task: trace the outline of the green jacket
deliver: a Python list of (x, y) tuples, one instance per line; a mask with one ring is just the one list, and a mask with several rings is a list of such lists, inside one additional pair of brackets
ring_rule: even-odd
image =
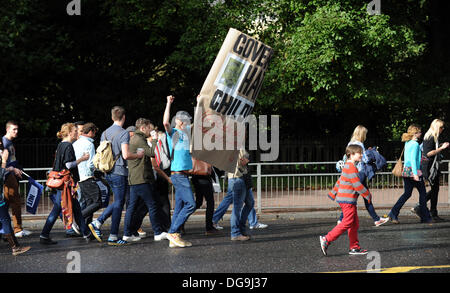
[(151, 157), (155, 157), (155, 148), (157, 140), (152, 140), (152, 147), (149, 147), (147, 142), (146, 137), (142, 131), (136, 130), (135, 135), (130, 139), (129, 148), (130, 153), (137, 153), (137, 149), (140, 148), (144, 149), (145, 154), (141, 159), (127, 160), (128, 168), (128, 179), (129, 185), (135, 185), (155, 182), (151, 160)]

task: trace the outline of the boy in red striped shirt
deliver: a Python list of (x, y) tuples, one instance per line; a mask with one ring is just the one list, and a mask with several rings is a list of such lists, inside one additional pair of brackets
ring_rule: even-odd
[(358, 145), (349, 145), (346, 149), (347, 160), (343, 169), (340, 177), (332, 190), (328, 195), (331, 199), (336, 201), (341, 206), (344, 216), (342, 222), (334, 228), (325, 236), (320, 236), (320, 241), (321, 249), (324, 255), (327, 255), (327, 247), (347, 230), (350, 246), (349, 254), (354, 255), (358, 255), (367, 254), (367, 250), (363, 250), (359, 245), (358, 235), (359, 221), (357, 213), (357, 201), (359, 194), (371, 202), (371, 195), (368, 189), (365, 188), (358, 178), (358, 170), (354, 164), (361, 160), (363, 151), (362, 147)]

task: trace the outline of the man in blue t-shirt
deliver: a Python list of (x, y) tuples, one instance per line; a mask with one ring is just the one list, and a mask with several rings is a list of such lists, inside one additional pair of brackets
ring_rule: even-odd
[(172, 223), (167, 235), (167, 237), (170, 241), (169, 247), (187, 247), (193, 245), (189, 242), (181, 239), (180, 232), (180, 228), (195, 210), (195, 201), (188, 176), (187, 172), (192, 168), (192, 161), (189, 149), (190, 143), (189, 144), (191, 117), (186, 111), (179, 111), (175, 116), (175, 127), (173, 128), (170, 122), (170, 108), (175, 98), (172, 96), (168, 96), (165, 110), (163, 118), (163, 124), (166, 131), (171, 159), (171, 179), (175, 189), (175, 206), (172, 218)]
[(100, 229), (102, 224), (111, 216), (111, 228), (108, 240), (108, 245), (118, 245), (121, 240), (118, 238), (118, 234), (122, 212), (125, 201), (125, 197), (128, 186), (128, 177), (127, 160), (142, 158), (144, 154), (143, 152), (137, 153), (129, 153), (129, 141), (130, 139), (129, 132), (122, 128), (125, 122), (125, 108), (118, 106), (114, 106), (111, 111), (113, 124), (101, 134), (101, 141), (107, 140), (111, 142), (112, 152), (115, 159), (117, 159), (113, 168), (105, 177), (112, 189), (114, 196), (114, 202), (105, 209), (100, 217), (93, 221), (88, 226), (96, 239), (101, 243), (101, 233)]

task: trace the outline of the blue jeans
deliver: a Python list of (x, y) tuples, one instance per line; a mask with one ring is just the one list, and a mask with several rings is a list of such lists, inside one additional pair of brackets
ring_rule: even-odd
[[(223, 216), (226, 212), (233, 201), (233, 197), (232, 190), (228, 188), (227, 193), (227, 194), (217, 208), (214, 213), (213, 218), (213, 223), (216, 224), (223, 218)], [(256, 226), (258, 222), (256, 212), (254, 208), (253, 207), (248, 216), (249, 225), (252, 226)], [(251, 187), (248, 191), (253, 199), (254, 199), (252, 190)]]
[(0, 229), (2, 229), (4, 234), (12, 234), (14, 233), (13, 230), (11, 223), (11, 219), (8, 210), (8, 205), (5, 203), (4, 205), (0, 206)]
[(102, 224), (111, 216), (111, 227), (110, 234), (114, 235), (118, 235), (119, 229), (123, 208), (125, 201), (125, 197), (128, 185), (128, 181), (126, 176), (111, 174), (106, 174), (106, 179), (112, 190), (114, 197), (114, 202), (108, 206), (97, 220)]
[(172, 223), (168, 233), (179, 233), (181, 226), (185, 223), (188, 218), (195, 210), (196, 203), (195, 202), (189, 179), (186, 175), (176, 173), (171, 175), (171, 179), (175, 190), (175, 205), (173, 214), (172, 219)]
[[(56, 221), (60, 216), (62, 210), (61, 205), (61, 200), (62, 190), (57, 190), (53, 207), (44, 225), (41, 235), (42, 237), (49, 238), (49, 235)], [(89, 230), (82, 216), (81, 208), (79, 203), (77, 199), (72, 197), (72, 212), (75, 222), (79, 225), (81, 233), (85, 236), (89, 235)]]
[(126, 212), (124, 227), (124, 236), (131, 236), (131, 232), (130, 229), (132, 222), (133, 215), (135, 212), (138, 200), (140, 198), (143, 200), (148, 209), (150, 221), (155, 235), (161, 234), (162, 232), (157, 213), (158, 212), (156, 202), (154, 198), (157, 195), (152, 184), (146, 183), (147, 184), (130, 185), (130, 196), (129, 201)]
[(431, 216), (426, 204), (427, 200), (426, 190), (424, 182), (422, 177), (420, 177), (420, 181), (416, 181), (412, 178), (407, 177), (403, 177), (404, 185), (404, 193), (400, 197), (394, 206), (389, 213), (389, 217), (397, 221), (400, 210), (406, 202), (412, 195), (413, 188), (417, 189), (419, 193), (419, 200), (420, 210), (421, 222), (427, 222), (431, 221)]
[(246, 224), (249, 213), (253, 209), (254, 205), (254, 200), (252, 194), (248, 190), (243, 179), (241, 178), (229, 178), (228, 181), (228, 190), (231, 190), (233, 195), (233, 207), (230, 221), (231, 227), (231, 236), (235, 237), (246, 234)]

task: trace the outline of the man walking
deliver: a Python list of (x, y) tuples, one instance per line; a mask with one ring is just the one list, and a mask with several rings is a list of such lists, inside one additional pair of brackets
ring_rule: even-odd
[(98, 129), (94, 124), (89, 122), (84, 125), (81, 130), (81, 133), (77, 141), (73, 143), (75, 154), (77, 160), (82, 157), (85, 153), (89, 153), (89, 159), (78, 164), (78, 169), (80, 178), (79, 185), (81, 192), (80, 204), (82, 208), (82, 215), (86, 223), (90, 223), (95, 212), (100, 209), (102, 205), (101, 198), (101, 192), (96, 182), (95, 183), (94, 172), (95, 168), (93, 163), (93, 159), (95, 155), (95, 147), (93, 142)]
[(134, 154), (129, 151), (129, 143), (130, 137), (128, 131), (122, 128), (126, 119), (124, 107), (116, 106), (111, 109), (111, 116), (114, 123), (101, 134), (101, 141), (107, 140), (111, 142), (112, 151), (113, 155), (116, 160), (113, 169), (105, 176), (108, 183), (112, 188), (114, 196), (114, 202), (107, 207), (99, 218), (88, 225), (96, 239), (101, 242), (101, 226), (111, 215), (111, 228), (108, 243), (116, 244), (118, 240), (118, 235), (122, 212), (125, 200), (126, 191), (128, 186), (128, 172), (126, 159), (139, 159), (144, 156), (144, 152)]
[(157, 213), (158, 212), (155, 197), (157, 197), (155, 186), (155, 180), (152, 167), (151, 158), (155, 156), (156, 139), (152, 141), (152, 147), (148, 146), (147, 139), (154, 127), (148, 119), (140, 118), (136, 121), (136, 130), (135, 134), (130, 141), (130, 151), (134, 152), (141, 148), (144, 152), (144, 158), (128, 160), (128, 182), (130, 186), (130, 197), (126, 213), (124, 227), (124, 233), (123, 240), (116, 244), (127, 244), (128, 241), (139, 241), (140, 237), (132, 235), (131, 226), (132, 228), (132, 219), (136, 210), (138, 199), (142, 200), (147, 208), (154, 233), (154, 240), (158, 241), (166, 239), (167, 233), (162, 230)]
[(180, 230), (181, 227), (195, 210), (196, 205), (187, 172), (192, 168), (192, 159), (189, 150), (189, 137), (191, 116), (186, 111), (178, 111), (175, 117), (175, 128), (172, 127), (170, 121), (170, 108), (175, 98), (172, 96), (168, 96), (165, 110), (163, 118), (163, 124), (166, 131), (170, 154), (171, 154), (171, 179), (175, 189), (175, 206), (172, 218), (171, 226), (168, 232), (167, 237), (170, 241), (169, 247), (188, 247), (193, 245), (189, 242), (181, 239)]
[(22, 179), (22, 170), (19, 169), (13, 140), (17, 138), (19, 126), (15, 121), (8, 121), (6, 124), (6, 134), (3, 136), (2, 141), (4, 148), (8, 153), (8, 158), (6, 162), (6, 167), (14, 167), (13, 171), (9, 172), (6, 172), (5, 176), (4, 191), (4, 195), (7, 202), (11, 209), (15, 236), (19, 238), (30, 235), (31, 232), (23, 229), (22, 225), (21, 208), (21, 198), (19, 192), (19, 185), (18, 178)]

